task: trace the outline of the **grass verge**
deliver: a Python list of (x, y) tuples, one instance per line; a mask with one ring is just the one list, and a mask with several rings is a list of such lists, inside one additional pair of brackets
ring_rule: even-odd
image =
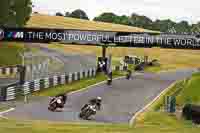
[(21, 60), (22, 62), (20, 55), (19, 57), (19, 52), (27, 52), (32, 51), (30, 52), (35, 52), (39, 49), (35, 48), (32, 48), (31, 46), (31, 48), (27, 46), (23, 43), (15, 42), (0, 42), (0, 66), (7, 66), (21, 64)]
[[(47, 89), (37, 92), (36, 92), (32, 95), (37, 96), (54, 96), (58, 94), (71, 92), (74, 91), (79, 90), (83, 88), (85, 88), (91, 85), (93, 85), (102, 81), (103, 81), (107, 80), (107, 76), (106, 78), (105, 74), (101, 73), (100, 74), (96, 74), (98, 75), (94, 78), (86, 78), (79, 81), (76, 81), (66, 85), (63, 85)], [(113, 78), (120, 77), (120, 76), (124, 76), (124, 73), (122, 72), (113, 72)]]
[(9, 107), (5, 107), (0, 105), (0, 112), (6, 111), (7, 110), (11, 108)]
[(191, 78), (176, 82), (173, 86), (143, 113), (138, 116), (135, 124), (135, 128), (145, 129), (150, 127), (153, 128), (153, 127), (157, 129), (156, 133), (157, 132), (164, 132), (177, 133), (181, 132), (188, 133), (188, 132), (193, 133), (197, 133), (199, 132), (199, 128), (190, 121), (187, 121), (183, 119), (180, 115), (174, 114), (169, 114), (159, 110), (163, 107), (163, 101), (165, 96), (168, 95), (172, 95), (176, 96), (177, 100), (177, 106), (181, 106), (182, 107), (185, 103), (189, 102), (190, 103), (200, 104), (199, 88), (200, 84), (200, 73), (195, 73), (197, 74), (193, 74)]
[[(112, 47), (108, 48), (108, 53), (112, 54), (113, 59), (116, 58), (113, 63), (118, 64), (117, 60), (116, 59), (119, 58), (123, 57), (127, 55), (131, 55), (143, 57), (144, 55), (148, 55), (150, 59), (150, 60), (157, 59), (159, 62), (160, 66), (156, 67), (150, 67), (145, 70), (146, 71), (151, 72), (155, 72), (173, 70), (187, 68), (196, 68), (200, 67), (200, 63), (199, 62), (200, 58), (198, 50), (193, 50), (171, 49), (151, 48), (134, 48), (116, 47), (110, 48)], [(57, 44), (53, 43), (55, 44), (49, 44), (48, 47), (54, 49), (67, 53), (71, 53), (88, 54), (94, 54), (98, 56), (101, 56), (101, 47), (91, 46), (83, 46), (79, 45), (79, 46), (67, 44), (66, 45), (62, 44)]]

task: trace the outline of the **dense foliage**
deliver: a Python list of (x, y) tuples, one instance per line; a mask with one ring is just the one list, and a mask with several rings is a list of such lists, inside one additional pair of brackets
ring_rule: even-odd
[(31, 0), (1, 0), (0, 9), (0, 26), (5, 26), (20, 27), (24, 26), (29, 19), (32, 12), (32, 4)]
[(94, 21), (108, 22), (112, 23), (121, 24), (138, 27), (154, 30), (157, 30), (162, 32), (179, 33), (197, 32), (200, 32), (200, 21), (199, 23), (190, 25), (187, 21), (175, 22), (169, 19), (163, 20), (157, 20), (153, 21), (149, 18), (146, 16), (142, 16), (134, 13), (130, 16), (126, 16), (126, 15), (119, 16), (113, 13), (109, 12), (107, 13), (103, 13), (97, 17), (94, 18)]
[(70, 13), (71, 12), (66, 12), (65, 15), (65, 17), (69, 17), (81, 19), (89, 20), (88, 16), (87, 15), (83, 10), (79, 9), (75, 10), (74, 11)]

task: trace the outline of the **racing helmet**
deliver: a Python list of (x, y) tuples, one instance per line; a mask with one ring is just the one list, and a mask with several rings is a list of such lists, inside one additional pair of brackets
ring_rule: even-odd
[(102, 101), (102, 98), (101, 97), (97, 97), (97, 101), (100, 102)]

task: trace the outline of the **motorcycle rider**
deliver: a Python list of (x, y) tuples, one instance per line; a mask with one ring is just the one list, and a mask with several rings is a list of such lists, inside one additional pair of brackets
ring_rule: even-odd
[(89, 104), (92, 105), (96, 105), (97, 109), (97, 110), (101, 110), (101, 106), (102, 98), (101, 97), (97, 97), (97, 98), (90, 99), (88, 104), (86, 104), (82, 107), (81, 111), (86, 108)]
[(55, 100), (60, 100), (61, 102), (59, 105), (60, 108), (63, 108), (65, 103), (66, 103), (67, 99), (67, 95), (65, 94), (60, 94), (58, 95), (57, 95), (53, 98), (50, 100), (50, 104), (51, 103)]
[(127, 70), (127, 73), (126, 78), (129, 79), (131, 78), (132, 72), (131, 70)]
[(108, 75), (107, 84), (110, 85), (112, 84), (112, 72), (108, 73)]

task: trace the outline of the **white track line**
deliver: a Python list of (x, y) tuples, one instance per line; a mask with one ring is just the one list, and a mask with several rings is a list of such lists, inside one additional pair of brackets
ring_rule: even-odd
[[(93, 87), (96, 86), (106, 83), (107, 81), (106, 80), (101, 82), (100, 82), (89, 86), (85, 88), (83, 88), (79, 90), (68, 93), (69, 95), (73, 94), (84, 91), (85, 90)], [(115, 78), (112, 80), (116, 80), (121, 79), (126, 77), (124, 76), (120, 76), (122, 77)]]
[(1, 112), (0, 113), (0, 118), (7, 119), (9, 118), (3, 116), (3, 114), (10, 112), (15, 110), (15, 108), (11, 108), (5, 111)]
[(4, 114), (15, 110), (15, 108), (11, 108), (5, 111), (1, 112), (0, 111), (0, 115), (3, 115)]
[(135, 122), (136, 117), (137, 117), (149, 107), (157, 100), (164, 94), (173, 86), (178, 82), (176, 80), (175, 82), (170, 85), (170, 86), (165, 89), (156, 97), (148, 104), (143, 108), (137, 112), (135, 114), (131, 119), (129, 122), (129, 126), (132, 127), (134, 122)]
[[(83, 88), (79, 90), (68, 93), (69, 95), (80, 92), (93, 87), (106, 83), (107, 81), (106, 80), (101, 82), (100, 82), (89, 86), (85, 88)], [(115, 78), (112, 80), (117, 80), (125, 78), (127, 76), (123, 76)], [(136, 73), (132, 76), (137, 75), (141, 75), (141, 73)]]

